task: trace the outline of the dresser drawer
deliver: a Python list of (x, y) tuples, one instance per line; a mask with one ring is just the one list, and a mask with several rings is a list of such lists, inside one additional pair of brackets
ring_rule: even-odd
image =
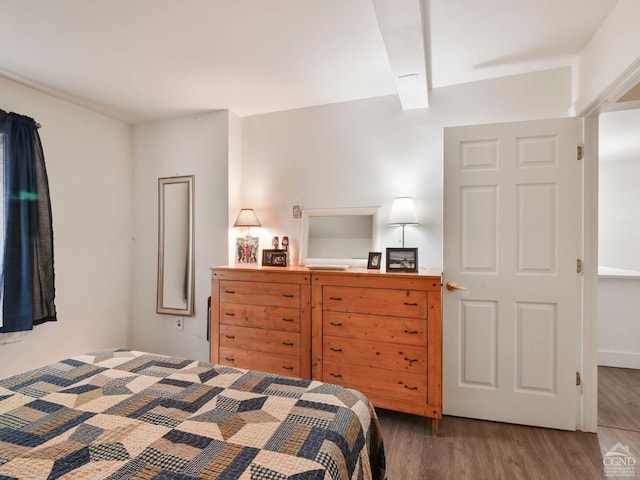
[(277, 373), (284, 375), (300, 377), (299, 358), (296, 356), (281, 355), (227, 347), (222, 347), (220, 350), (220, 364), (240, 368)]
[(423, 346), (427, 345), (427, 321), (418, 319), (395, 317), (383, 317), (379, 316), (325, 311), (323, 315), (323, 336), (328, 336), (358, 339), (380, 342)]
[(298, 356), (300, 351), (299, 335), (297, 333), (235, 326), (229, 325), (220, 325), (220, 348), (226, 347), (250, 349), (255, 351)]
[(347, 386), (361, 391), (366, 394), (396, 398), (425, 403), (427, 398), (427, 392), (426, 375), (418, 375), (370, 368), (366, 367), (329, 362), (324, 362), (323, 375), (323, 381)]
[(323, 291), (323, 310), (330, 311), (370, 314), (402, 317), (427, 318), (427, 292), (414, 290), (404, 290), (333, 286), (324, 286)]
[(220, 281), (220, 303), (227, 303), (269, 306), (279, 306), (293, 308), (300, 308), (300, 285), (294, 284), (255, 282), (229, 281)]
[(222, 324), (287, 331), (298, 332), (300, 328), (300, 310), (296, 308), (281, 307), (254, 305), (248, 305), (229, 303), (222, 303), (220, 306), (220, 323)]
[(323, 357), (325, 361), (342, 364), (347, 364), (411, 373), (418, 375), (426, 375), (426, 347), (383, 343), (360, 340), (351, 340), (339, 337), (329, 337), (325, 336), (323, 344)]

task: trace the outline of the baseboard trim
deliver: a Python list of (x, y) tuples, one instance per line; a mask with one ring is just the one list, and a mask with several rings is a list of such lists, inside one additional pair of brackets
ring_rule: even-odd
[(626, 352), (614, 351), (598, 350), (598, 366), (604, 366), (624, 368), (640, 369), (640, 352)]

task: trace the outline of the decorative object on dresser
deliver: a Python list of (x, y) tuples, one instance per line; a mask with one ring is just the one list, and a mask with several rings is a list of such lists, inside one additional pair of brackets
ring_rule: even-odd
[(432, 418), (432, 435), (437, 435), (437, 422), (442, 416), (442, 372), (441, 277), (412, 274), (391, 274), (369, 271), (349, 271), (341, 272), (313, 272), (311, 283), (312, 289), (312, 378), (358, 389), (367, 395), (375, 406)]
[(236, 238), (236, 248), (235, 255), (236, 263), (243, 264), (257, 264), (259, 242), (259, 237), (252, 237), (250, 234), (250, 227), (261, 227), (261, 224), (256, 215), (253, 209), (244, 208), (240, 210), (233, 227), (241, 227), (246, 228), (246, 236)]
[(386, 248), (386, 272), (403, 272), (418, 273), (418, 248)]
[(241, 264), (257, 264), (259, 241), (259, 237), (252, 237), (248, 236), (246, 237), (238, 237), (236, 240), (236, 263)]
[(311, 337), (310, 326), (310, 273), (307, 269), (260, 267), (229, 267), (212, 268), (211, 347), (211, 361), (215, 363), (311, 379), (310, 366)]
[(381, 259), (382, 253), (380, 252), (369, 252), (367, 268), (370, 269), (380, 269), (381, 267)]
[(266, 266), (287, 267), (287, 254), (286, 250), (282, 249), (264, 249), (262, 257), (262, 265)]
[(353, 208), (319, 209), (305, 209), (302, 214), (299, 254), (299, 262), (305, 266), (336, 265), (366, 267), (368, 252), (380, 250), (380, 242), (379, 207), (359, 207)]
[(389, 225), (398, 225), (402, 226), (402, 246), (404, 249), (405, 243), (405, 225), (417, 225), (418, 223), (417, 217), (413, 200), (413, 198), (404, 196), (405, 197), (396, 197), (393, 202), (389, 221)]

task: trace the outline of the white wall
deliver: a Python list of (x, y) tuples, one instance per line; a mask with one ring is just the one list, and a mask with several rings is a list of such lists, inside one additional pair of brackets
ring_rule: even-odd
[(442, 269), (443, 127), (450, 126), (560, 117), (567, 116), (571, 101), (571, 78), (569, 68), (504, 78), (436, 89), (431, 92), (430, 109), (402, 111), (397, 96), (390, 96), (242, 118), (242, 194), (244, 206), (254, 208), (264, 227), (260, 230), (261, 246), (269, 245), (272, 236), (288, 235), (292, 241), (292, 257), (296, 260), (301, 222), (292, 219), (291, 205), (300, 204), (305, 208), (381, 206), (382, 247), (399, 246), (401, 235), (400, 228), (386, 225), (393, 197), (400, 195), (414, 196), (420, 226), (406, 226), (405, 245), (418, 247), (420, 267)]
[(131, 128), (127, 125), (0, 77), (0, 108), (33, 117), (43, 125), (40, 131), (48, 173), (53, 214), (57, 321), (37, 326), (19, 342), (0, 346), (0, 376), (26, 370), (74, 355), (109, 347), (129, 347), (132, 249), (132, 171)]
[[(230, 123), (237, 122), (227, 111), (219, 111), (134, 126), (134, 279), (132, 345), (135, 349), (208, 361), (209, 357), (209, 345), (206, 339), (207, 317), (207, 299), (210, 294), (210, 267), (227, 263), (228, 213), (228, 167), (230, 147)], [(184, 318), (184, 330), (175, 328), (175, 316), (156, 314), (158, 207), (158, 178), (178, 175), (195, 175), (195, 316)]]
[(600, 116), (599, 179), (599, 264), (601, 265), (640, 272), (640, 189), (638, 182), (640, 175), (640, 110), (627, 110), (607, 113)]
[(640, 172), (640, 110), (624, 110), (600, 115), (599, 152), (599, 183), (598, 228), (600, 276), (598, 282), (598, 364), (626, 368), (640, 368), (640, 284), (640, 200), (640, 189), (638, 183)]
[(640, 322), (638, 316), (640, 309), (640, 274), (636, 273), (635, 276), (626, 275), (601, 275), (598, 281), (598, 364), (606, 366), (640, 369)]
[(640, 28), (638, 28), (638, 18), (640, 18), (640, 3), (636, 0), (619, 0), (616, 4), (598, 30), (592, 37), (581, 53), (573, 67), (574, 73), (574, 103), (573, 107), (577, 115), (583, 115), (607, 99), (604, 94), (610, 90), (611, 85), (627, 81), (630, 76), (636, 76), (640, 74)]

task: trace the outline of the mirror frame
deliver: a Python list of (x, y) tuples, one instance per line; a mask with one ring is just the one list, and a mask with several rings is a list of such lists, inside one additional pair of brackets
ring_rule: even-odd
[(344, 258), (316, 258), (308, 257), (309, 223), (311, 218), (318, 217), (339, 216), (370, 215), (373, 217), (371, 251), (380, 251), (380, 231), (379, 218), (380, 206), (375, 206), (371, 207), (342, 208), (322, 209), (307, 209), (302, 211), (302, 220), (300, 240), (300, 265), (342, 265), (354, 267), (367, 267), (368, 257), (362, 259)]
[[(194, 175), (186, 176), (166, 177), (158, 179), (158, 267), (157, 290), (157, 299), (156, 312), (159, 314), (168, 314), (182, 316), (192, 316), (194, 309)], [(164, 284), (165, 262), (167, 252), (165, 252), (165, 231), (166, 227), (165, 216), (165, 187), (168, 185), (178, 184), (183, 183), (187, 185), (188, 189), (188, 215), (187, 234), (188, 238), (187, 245), (187, 254), (186, 263), (187, 267), (186, 276), (187, 281), (186, 290), (187, 295), (185, 308), (177, 308), (165, 305), (164, 296)]]

